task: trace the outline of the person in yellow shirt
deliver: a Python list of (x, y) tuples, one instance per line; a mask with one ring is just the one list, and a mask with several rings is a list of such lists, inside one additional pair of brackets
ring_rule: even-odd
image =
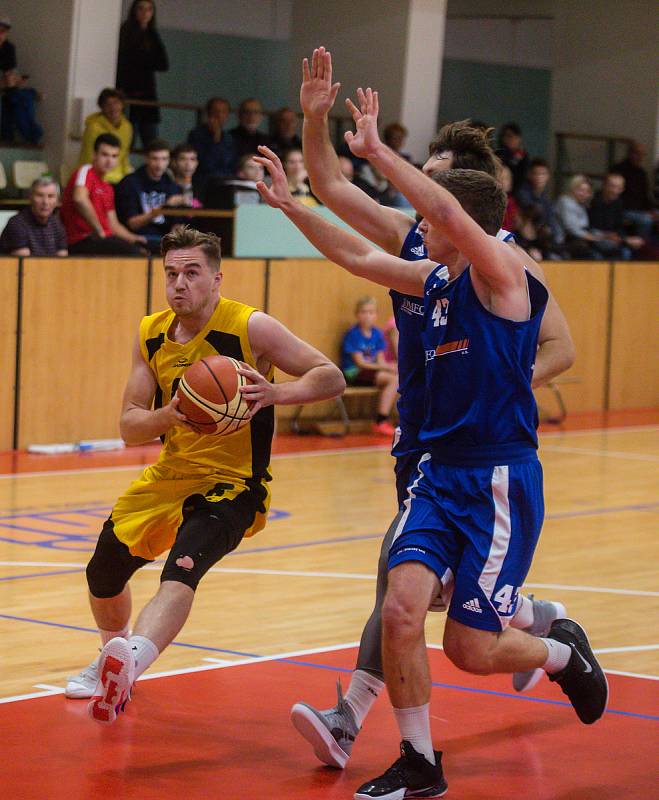
[[(104, 646), (99, 657), (66, 685), (67, 697), (92, 698), (87, 711), (94, 721), (111, 724), (130, 696), (131, 686), (178, 634), (188, 617), (199, 581), (212, 566), (265, 525), (270, 499), (270, 456), (275, 404), (302, 404), (335, 397), (346, 388), (342, 374), (326, 356), (297, 337), (273, 317), (221, 295), (220, 244), (217, 236), (178, 225), (161, 243), (169, 308), (143, 318), (134, 344), (132, 367), (125, 389), (119, 431), (127, 444), (144, 444), (160, 436), (164, 442), (158, 462), (146, 468), (116, 502), (102, 530), (86, 572), (90, 604)], [(176, 387), (186, 368), (203, 357), (219, 353), (239, 360), (248, 383), (239, 389), (250, 405), (249, 424), (224, 437), (197, 432), (180, 411)], [(168, 549), (158, 592), (140, 612), (130, 635), (131, 595), (128, 583), (133, 573)], [(297, 379), (274, 384), (275, 366)]]
[(105, 180), (112, 184), (116, 184), (133, 171), (129, 158), (130, 150), (133, 137), (133, 126), (123, 113), (125, 102), (123, 92), (113, 88), (105, 88), (100, 93), (97, 101), (100, 111), (87, 116), (82, 139), (81, 149), (78, 161), (78, 166), (91, 162), (94, 150), (94, 143), (99, 135), (103, 133), (111, 133), (120, 140), (120, 151), (117, 165), (105, 176)]

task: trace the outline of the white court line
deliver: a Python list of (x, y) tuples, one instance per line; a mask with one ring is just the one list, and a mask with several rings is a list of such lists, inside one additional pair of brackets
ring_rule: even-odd
[[(265, 569), (212, 567), (208, 572), (215, 573), (246, 574), (256, 574), (292, 577), (312, 577), (319, 578), (374, 581), (378, 577), (374, 574), (321, 572)], [(659, 597), (659, 592), (653, 591), (616, 588), (529, 582), (525, 584), (525, 588), (534, 588), (582, 592), (603, 593), (632, 596), (647, 597)], [(70, 562), (20, 562), (0, 561), (0, 566), (47, 567), (60, 567), (83, 568), (86, 564)], [(162, 564), (148, 564), (140, 569), (156, 571), (162, 569)]]
[[(85, 469), (68, 469), (0, 474), (0, 480), (28, 477), (45, 477), (61, 475), (76, 475), (137, 470), (142, 470), (151, 464), (137, 464), (131, 465), (100, 467), (92, 467)], [(644, 431), (649, 432), (659, 431), (659, 427), (655, 425), (639, 425), (637, 426), (624, 426), (613, 428), (599, 428), (571, 431), (551, 431), (540, 434), (540, 439), (573, 436), (586, 436), (604, 433), (613, 434)], [(336, 448), (325, 450), (301, 451), (290, 453), (280, 453), (272, 456), (272, 460), (301, 457), (321, 457), (325, 455), (344, 455), (352, 453), (360, 453), (385, 451), (391, 448), (389, 444), (348, 448)]]
[[(28, 477), (29, 478), (67, 475), (83, 475), (109, 472), (136, 471), (142, 471), (156, 462), (150, 462), (145, 464), (141, 464), (99, 467), (92, 467), (84, 469), (66, 469), (46, 471), (24, 472), (0, 474), (0, 480)], [(271, 460), (278, 460), (297, 457), (318, 457), (326, 455), (333, 456), (340, 455), (361, 454), (369, 452), (388, 451), (392, 448), (390, 444), (384, 445), (372, 445), (357, 447), (336, 448), (324, 450), (302, 451), (290, 453), (279, 453), (271, 456)]]
[(651, 645), (625, 646), (620, 647), (602, 648), (594, 649), (594, 653), (601, 654), (617, 653), (628, 652), (635, 652), (659, 650), (659, 644), (655, 644)]
[(659, 462), (659, 456), (655, 455), (629, 452), (586, 448), (568, 447), (552, 445), (544, 445), (540, 444), (540, 452), (575, 454), (576, 455), (584, 455), (608, 457), (629, 460), (637, 460), (655, 462)]
[[(320, 647), (260, 657), (252, 657), (229, 662), (215, 663), (193, 667), (170, 670), (141, 676), (138, 681), (150, 680), (165, 677), (184, 675), (213, 670), (286, 659), (298, 658), (301, 656), (332, 652), (358, 647), (360, 642), (351, 642), (327, 647)], [(38, 684), (37, 687), (47, 687), (46, 691), (13, 696), (0, 699), (0, 704), (8, 703), (60, 694), (64, 694), (64, 688), (52, 687), (47, 684)], [(607, 669), (606, 673), (654, 681), (659, 680), (659, 676), (647, 675)], [(427, 648), (442, 650), (442, 645), (428, 644)], [(211, 661), (210, 657), (202, 660)]]
[(605, 428), (580, 429), (576, 430), (561, 430), (541, 432), (539, 435), (541, 439), (549, 437), (553, 438), (571, 436), (582, 437), (604, 433), (609, 434), (615, 434), (631, 432), (654, 432), (659, 431), (659, 426), (650, 424), (648, 425), (636, 425)]

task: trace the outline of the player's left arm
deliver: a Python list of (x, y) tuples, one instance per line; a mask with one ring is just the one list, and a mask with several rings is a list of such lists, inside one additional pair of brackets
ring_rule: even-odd
[(436, 265), (428, 260), (410, 262), (377, 249), (363, 238), (333, 224), (299, 202), (291, 195), (280, 158), (268, 147), (258, 146), (259, 155), (253, 159), (263, 165), (271, 177), (271, 186), (267, 186), (263, 181), (256, 182), (257, 189), (265, 202), (272, 207), (282, 210), (291, 221), (318, 250), (330, 261), (342, 267), (352, 274), (406, 294), (422, 296), (426, 278)]
[(467, 213), (454, 196), (381, 142), (377, 128), (377, 119), (379, 107), (378, 93), (370, 89), (358, 89), (359, 109), (350, 100), (346, 101), (356, 126), (356, 133), (346, 132), (345, 138), (354, 155), (367, 159), (398, 188), (429, 224), (438, 229), (471, 262), (473, 283), (485, 283), (484, 290), (500, 296), (518, 294), (520, 290), (527, 291), (522, 258), (509, 247), (484, 231)]
[[(543, 284), (550, 294), (539, 332), (538, 345), (532, 381), (533, 389), (544, 385), (573, 365), (575, 358), (575, 347), (572, 339), (567, 321), (558, 303), (549, 290), (544, 272), (539, 264), (527, 256), (526, 265), (529, 272)], [(525, 253), (517, 244), (511, 244), (513, 248), (521, 253)]]
[[(339, 368), (322, 353), (296, 336), (275, 318), (261, 312), (255, 312), (249, 317), (248, 332), (251, 349), (259, 370), (246, 365), (239, 371), (249, 379), (250, 383), (240, 389), (251, 404), (251, 415), (255, 414), (260, 408), (271, 405), (303, 404), (336, 397), (345, 390), (345, 380)], [(271, 364), (284, 372), (298, 379), (275, 384), (268, 381), (262, 373), (269, 370)]]

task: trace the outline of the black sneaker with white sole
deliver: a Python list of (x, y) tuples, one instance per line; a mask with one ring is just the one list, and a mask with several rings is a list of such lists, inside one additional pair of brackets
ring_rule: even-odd
[(608, 701), (608, 681), (591, 648), (585, 630), (577, 623), (570, 619), (557, 619), (551, 626), (547, 638), (566, 644), (572, 649), (571, 657), (566, 667), (558, 673), (548, 674), (549, 680), (557, 683), (570, 700), (580, 720), (585, 724), (592, 724), (602, 717), (606, 709)]
[(441, 763), (442, 752), (434, 751), (436, 764), (432, 765), (422, 754), (418, 753), (408, 741), (404, 740), (401, 743), (401, 757), (382, 775), (363, 784), (354, 795), (354, 800), (370, 800), (375, 797), (379, 800), (403, 800), (437, 798), (442, 797), (447, 791), (448, 786), (443, 774)]

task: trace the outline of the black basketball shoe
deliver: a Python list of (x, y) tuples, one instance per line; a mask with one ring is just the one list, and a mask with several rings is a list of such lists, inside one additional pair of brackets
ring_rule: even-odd
[(354, 795), (354, 800), (370, 800), (374, 798), (381, 800), (401, 800), (415, 798), (439, 798), (445, 794), (448, 787), (443, 775), (441, 764), (442, 752), (434, 751), (437, 765), (432, 765), (422, 754), (418, 753), (408, 741), (404, 740), (401, 743), (401, 757), (382, 775), (362, 785)]
[(572, 619), (558, 619), (553, 622), (547, 637), (568, 645), (572, 650), (570, 660), (564, 669), (557, 673), (547, 675), (550, 681), (557, 682), (572, 704), (580, 720), (585, 724), (593, 724), (605, 713), (608, 701), (608, 684), (605, 674), (596, 659), (591, 648), (585, 630)]

